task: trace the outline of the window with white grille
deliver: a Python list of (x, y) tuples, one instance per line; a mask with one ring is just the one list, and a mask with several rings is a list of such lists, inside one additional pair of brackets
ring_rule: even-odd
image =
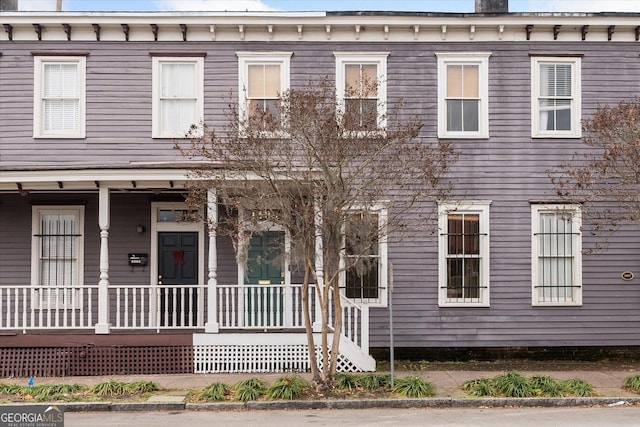
[(48, 308), (77, 307), (80, 301), (75, 301), (77, 291), (83, 284), (83, 236), (84, 208), (80, 206), (50, 207), (38, 206), (33, 208), (32, 217), (32, 284), (37, 292), (37, 305), (41, 308)]
[(532, 210), (532, 230), (533, 234), (532, 249), (532, 284), (533, 288), (532, 305), (581, 305), (582, 301), (581, 242), (581, 216), (579, 207), (574, 205), (533, 205)]
[(203, 67), (204, 59), (200, 57), (195, 58), (191, 57), (182, 58), (178, 57), (153, 57), (153, 117), (152, 132), (154, 138), (187, 138), (187, 133), (191, 131), (193, 135), (198, 135), (204, 117), (203, 96)]
[(488, 62), (490, 53), (486, 52), (458, 53), (444, 53), (440, 52), (436, 54), (438, 58), (438, 137), (443, 138), (487, 138), (489, 134), (488, 113)]
[(532, 137), (581, 137), (580, 119), (581, 115), (580, 78), (581, 72), (581, 58), (549, 57), (532, 57)]
[(38, 56), (34, 57), (34, 138), (85, 138), (85, 77), (86, 57), (69, 57), (57, 56), (53, 57)]

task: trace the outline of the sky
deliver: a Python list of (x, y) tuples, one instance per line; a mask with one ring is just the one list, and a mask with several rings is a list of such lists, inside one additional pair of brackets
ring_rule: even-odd
[[(475, 0), (62, 0), (62, 11), (224, 11), (317, 11), (364, 10), (447, 12), (474, 12)], [(509, 0), (509, 12), (640, 12), (640, 0)], [(56, 6), (56, 0), (19, 0), (19, 10), (54, 11)]]

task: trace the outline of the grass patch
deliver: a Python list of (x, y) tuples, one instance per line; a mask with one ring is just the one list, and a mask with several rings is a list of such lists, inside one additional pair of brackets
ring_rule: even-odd
[(572, 379), (559, 381), (549, 376), (539, 375), (535, 375), (528, 378), (512, 371), (492, 378), (479, 378), (466, 381), (462, 386), (463, 390), (469, 395), (477, 397), (530, 397), (534, 396), (553, 397), (564, 397), (568, 395), (582, 397), (586, 397), (595, 395), (595, 389), (588, 383), (579, 379)]
[(289, 400), (298, 398), (304, 394), (310, 387), (309, 383), (301, 377), (294, 375), (288, 375), (277, 379), (266, 392), (270, 399), (280, 399)]
[(235, 400), (243, 401), (244, 402), (257, 399), (265, 394), (266, 388), (266, 382), (258, 378), (250, 378), (237, 382), (232, 388), (232, 393)]
[(139, 381), (128, 383), (112, 380), (94, 385), (89, 391), (89, 393), (101, 396), (112, 396), (137, 395), (146, 394), (160, 390), (160, 387), (155, 382), (145, 381)]
[(638, 393), (640, 393), (640, 375), (635, 374), (637, 375), (633, 375), (626, 377), (623, 384), (625, 388), (631, 391)]
[(413, 397), (418, 398), (434, 396), (435, 394), (435, 388), (433, 384), (417, 376), (409, 376), (397, 379), (396, 383), (392, 390), (394, 392), (402, 395), (406, 397)]

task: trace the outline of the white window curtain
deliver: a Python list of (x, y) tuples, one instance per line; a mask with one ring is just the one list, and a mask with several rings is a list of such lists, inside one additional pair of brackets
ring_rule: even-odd
[(160, 100), (162, 131), (171, 132), (188, 131), (191, 125), (196, 124), (197, 118), (196, 69), (196, 64), (192, 63), (165, 63), (161, 65), (161, 89)]
[(44, 64), (43, 81), (43, 101), (44, 131), (55, 130), (78, 130), (80, 123), (80, 111), (79, 106), (80, 102), (78, 86), (78, 64), (60, 63), (50, 63)]

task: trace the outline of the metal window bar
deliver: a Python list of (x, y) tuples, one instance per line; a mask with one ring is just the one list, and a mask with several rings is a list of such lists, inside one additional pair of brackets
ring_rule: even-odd
[(573, 238), (581, 233), (574, 232), (571, 217), (566, 218), (568, 214), (545, 213), (540, 215), (540, 232), (534, 234), (538, 240), (538, 280), (534, 287), (538, 292), (538, 302), (574, 302), (574, 294), (573, 289), (582, 287), (574, 284), (574, 261)]
[[(482, 246), (482, 238), (486, 237), (489, 233), (466, 233), (463, 227), (462, 233), (441, 233), (440, 235), (446, 238), (451, 237), (459, 237), (462, 244), (460, 253), (454, 254), (449, 253), (449, 244), (447, 241), (447, 253), (446, 255), (447, 261), (457, 259), (462, 260), (461, 276), (460, 284), (456, 285), (451, 283), (447, 274), (447, 284), (439, 289), (447, 289), (447, 300), (454, 302), (477, 302), (481, 300), (481, 290), (489, 287), (482, 284), (481, 279), (482, 263), (483, 255), (480, 250)], [(467, 260), (478, 260), (477, 274), (478, 278), (475, 284), (467, 283)], [(468, 237), (478, 237), (479, 254), (467, 253), (466, 242)], [(459, 214), (463, 217), (466, 214)], [(462, 295), (460, 296), (448, 296), (453, 295)], [(462, 222), (464, 228), (464, 219)], [(449, 265), (446, 270), (449, 271)]]
[[(33, 236), (40, 238), (40, 255), (39, 259), (40, 265), (40, 286), (43, 287), (39, 300), (41, 309), (57, 309), (70, 305), (74, 308), (74, 298), (73, 287), (77, 285), (76, 280), (78, 274), (77, 269), (77, 239), (82, 235), (75, 233), (76, 219), (64, 219), (57, 215), (53, 218), (41, 218), (40, 233)], [(60, 290), (53, 290), (52, 287), (60, 287)]]

